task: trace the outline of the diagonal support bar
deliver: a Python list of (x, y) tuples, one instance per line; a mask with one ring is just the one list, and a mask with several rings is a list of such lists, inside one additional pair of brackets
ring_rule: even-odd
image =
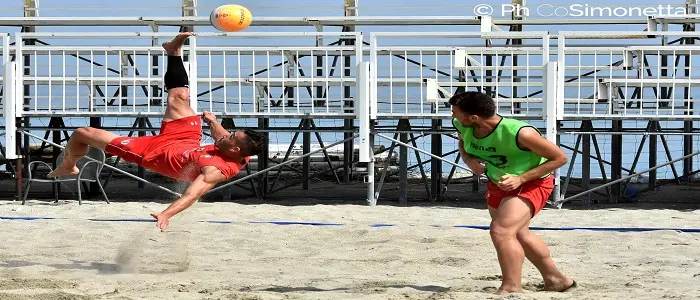
[[(458, 164), (439, 156), (433, 154), (424, 150), (414, 147), (408, 144), (404, 143), (400, 141), (378, 133), (374, 133), (375, 136), (378, 136), (384, 138), (393, 142), (397, 144), (417, 151), (418, 152), (428, 155), (434, 158), (442, 161), (459, 168), (473, 172), (472, 170), (467, 167)], [(485, 177), (486, 176), (482, 174), (481, 176)]]
[(322, 148), (312, 151), (308, 153), (287, 161), (281, 163), (271, 167), (264, 169), (252, 174), (243, 177), (227, 183), (223, 185), (217, 187), (209, 191), (207, 194), (211, 193), (242, 181), (259, 175), (265, 173), (269, 171), (286, 165), (292, 162), (302, 159), (319, 152), (323, 151), (327, 149), (354, 139), (359, 135), (356, 134), (351, 137), (334, 143)]
[(656, 166), (643, 171), (638, 172), (618, 179), (610, 182), (589, 190), (579, 193), (567, 198), (563, 199), (554, 205), (560, 208), (563, 203), (579, 197), (609, 186), (626, 180), (633, 177), (661, 168), (679, 161), (695, 156), (700, 155), (700, 151), (698, 151), (671, 161)]

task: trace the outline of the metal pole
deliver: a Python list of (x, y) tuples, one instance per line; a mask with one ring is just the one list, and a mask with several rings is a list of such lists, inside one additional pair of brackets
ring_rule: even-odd
[[(685, 115), (694, 115), (694, 102), (690, 100), (692, 92), (691, 89), (691, 85), (684, 88), (683, 98), (686, 102), (687, 108)], [(693, 161), (690, 159), (683, 162), (684, 173), (683, 171), (687, 183), (691, 183), (691, 174), (693, 167)], [(683, 142), (684, 148), (684, 154), (688, 154), (692, 152), (693, 148), (693, 139), (689, 136), (684, 136)], [(683, 70), (686, 78), (690, 78), (691, 74), (691, 63), (690, 65), (691, 53), (684, 57), (684, 66)], [(686, 13), (691, 14), (697, 14), (697, 0), (686, 0)], [(684, 121), (684, 132), (689, 133), (693, 131), (694, 122), (690, 121)], [(696, 24), (692, 23), (683, 24), (683, 31), (696, 32)], [(681, 39), (681, 44), (692, 45), (696, 44), (694, 38)]]
[[(367, 201), (370, 206), (376, 206), (378, 198), (375, 194), (375, 168), (374, 147), (374, 136), (370, 134), (369, 141), (369, 145), (372, 156), (367, 164), (367, 175), (365, 181), (367, 185)], [(374, 126), (373, 121), (370, 125), (370, 131)], [(390, 160), (390, 154), (388, 158)]]
[(700, 151), (693, 153), (671, 161), (665, 163), (631, 175), (623, 177), (605, 184), (589, 190), (579, 193), (567, 198), (563, 199), (559, 202), (554, 204), (560, 208), (562, 203), (566, 202), (597, 190), (617, 183), (628, 179), (660, 168), (674, 163), (697, 155), (700, 155)]
[[(162, 190), (170, 193), (181, 198), (182, 194), (175, 192), (163, 187), (156, 184), (143, 179), (117, 168), (105, 163), (103, 166), (114, 170), (130, 177), (137, 180), (147, 183), (156, 187)], [(65, 147), (54, 143), (44, 139), (40, 137), (25, 131), (19, 130), (18, 132), (27, 136), (30, 136), (41, 140), (60, 148), (65, 149)], [(87, 156), (84, 157), (93, 161), (100, 162), (96, 160)]]
[[(559, 145), (559, 135), (557, 135), (559, 119), (558, 110), (557, 83), (557, 67), (565, 68), (556, 62), (549, 62), (547, 57), (545, 62), (544, 65), (543, 99), (545, 107), (545, 127), (546, 139), (555, 145)], [(559, 167), (553, 171), (554, 181), (554, 187), (552, 193), (553, 200), (556, 204), (561, 198), (561, 183), (559, 171)], [(549, 47), (548, 43), (542, 47)]]
[[(364, 182), (367, 186), (367, 195), (366, 200), (370, 206), (375, 206), (377, 201), (374, 186), (375, 182), (374, 177), (375, 160), (374, 143), (374, 137), (370, 134), (374, 127), (374, 123), (371, 118), (370, 113), (373, 102), (371, 91), (371, 69), (372, 65), (368, 62), (360, 62), (357, 66), (358, 81), (357, 84), (357, 116), (359, 123), (359, 155), (358, 159), (359, 163), (367, 163), (367, 174), (364, 178)], [(346, 157), (349, 152), (345, 152)]]
[[(306, 154), (306, 153), (310, 152), (311, 146), (311, 136), (309, 131), (311, 128), (310, 123), (310, 119), (303, 119), (302, 124), (304, 130), (305, 130), (302, 134), (302, 153)], [(309, 190), (311, 167), (311, 162), (309, 157), (305, 156), (302, 163), (302, 190)]]
[(700, 132), (659, 132), (661, 131), (653, 132), (632, 131), (622, 132), (616, 132), (594, 131), (560, 131), (561, 134), (579, 134), (594, 135), (592, 136), (599, 135), (613, 135), (611, 136), (620, 135), (631, 135), (636, 136), (640, 135), (645, 136), (655, 136), (662, 135), (666, 136), (671, 135), (691, 136), (700, 135)]
[[(353, 160), (354, 144), (352, 139), (344, 145), (343, 156), (343, 179), (344, 183), (349, 184), (351, 179), (352, 166)], [(344, 15), (356, 17), (358, 14), (357, 7), (359, 0), (344, 0), (345, 10)], [(340, 58), (344, 60), (341, 62), (342, 70), (344, 76), (352, 76), (352, 55), (345, 54)], [(345, 113), (352, 113), (354, 108), (356, 107), (355, 101), (344, 101), (342, 105), (346, 108)], [(356, 45), (356, 39), (341, 39), (338, 45), (355, 46), (361, 46), (362, 42), (358, 43), (361, 45)], [(343, 89), (343, 96), (346, 100), (352, 98), (352, 91), (350, 86), (345, 86)], [(350, 119), (346, 119), (344, 122), (344, 129), (347, 130), (354, 128), (354, 120)], [(356, 32), (356, 25), (345, 25), (342, 29), (343, 32)], [(349, 138), (352, 134), (348, 132), (344, 132), (344, 138)]]
[[(399, 150), (399, 184), (398, 193), (399, 203), (403, 205), (407, 203), (408, 199), (407, 180), (408, 149), (408, 148), (402, 146)], [(410, 130), (410, 122), (406, 119), (399, 119), (398, 130), (406, 131)], [(399, 136), (401, 143), (400, 145), (407, 145), (408, 141), (408, 133), (400, 133)]]
[(239, 182), (253, 177), (263, 173), (265, 173), (273, 169), (283, 166), (300, 159), (303, 159), (311, 155), (322, 151), (337, 145), (341, 144), (358, 136), (359, 135), (355, 135), (351, 137), (337, 142), (316, 150), (295, 158), (276, 165), (246, 176), (227, 183), (211, 190), (206, 194), (208, 194)]

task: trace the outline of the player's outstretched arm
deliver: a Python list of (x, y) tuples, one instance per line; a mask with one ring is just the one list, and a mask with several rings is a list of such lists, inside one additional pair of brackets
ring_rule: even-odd
[(207, 123), (211, 130), (212, 138), (216, 141), (220, 140), (219, 139), (227, 137), (231, 135), (216, 119), (215, 115), (210, 112), (205, 112), (202, 114), (202, 118), (206, 124)]
[(160, 213), (150, 215), (157, 220), (157, 226), (163, 231), (167, 230), (168, 220), (177, 214), (188, 208), (207, 192), (213, 188), (218, 183), (226, 180), (226, 177), (215, 167), (211, 166), (207, 166), (202, 169), (202, 174), (198, 176), (186, 190), (181, 197)]

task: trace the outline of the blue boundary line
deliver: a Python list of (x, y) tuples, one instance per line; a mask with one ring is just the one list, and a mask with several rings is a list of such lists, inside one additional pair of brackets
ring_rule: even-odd
[(115, 219), (106, 219), (94, 218), (90, 218), (86, 220), (97, 222), (154, 222), (157, 220), (153, 219), (139, 219), (135, 218)]
[(263, 224), (284, 225), (302, 225), (323, 226), (344, 226), (345, 224), (337, 223), (333, 223), (311, 222), (306, 222), (284, 221), (248, 221), (248, 223), (255, 224)]
[[(614, 232), (639, 232), (662, 231), (675, 231), (689, 233), (700, 233), (700, 228), (675, 228), (653, 227), (554, 227), (532, 226), (529, 230), (538, 231), (571, 231), (576, 230), (591, 231)], [(311, 222), (287, 221), (246, 221), (250, 224), (290, 225), (319, 226), (344, 226), (347, 224), (339, 223)], [(11, 221), (28, 221), (51, 220), (64, 220), (68, 218), (39, 217), (29, 216), (0, 216), (0, 220)], [(96, 222), (155, 222), (155, 219), (124, 218), (89, 218), (84, 220)], [(429, 225), (427, 226), (439, 228), (451, 228), (489, 230), (491, 226), (485, 225)], [(233, 224), (233, 221), (221, 220), (205, 220), (197, 222), (203, 223), (222, 224)], [(379, 228), (400, 226), (399, 224), (381, 223), (368, 225), (372, 228)], [(416, 226), (413, 224), (405, 224), (408, 226)]]
[(0, 220), (22, 220), (26, 221), (41, 220), (54, 220), (58, 218), (39, 217), (23, 216), (18, 217), (6, 216), (0, 216)]

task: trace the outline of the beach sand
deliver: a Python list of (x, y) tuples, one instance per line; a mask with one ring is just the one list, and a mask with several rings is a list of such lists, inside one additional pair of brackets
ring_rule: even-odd
[[(686, 233), (677, 231), (615, 232), (582, 230), (562, 231), (535, 231), (548, 244), (559, 267), (580, 284), (578, 288), (566, 293), (540, 292), (542, 282), (538, 272), (529, 262), (525, 263), (523, 281), (525, 292), (504, 297), (492, 295), (500, 283), (500, 271), (487, 230), (453, 227), (457, 225), (489, 225), (488, 212), (482, 208), (452, 207), (435, 205), (401, 207), (385, 205), (371, 207), (360, 204), (322, 204), (304, 205), (219, 203), (198, 203), (184, 214), (172, 220), (169, 230), (162, 234), (152, 222), (90, 221), (91, 218), (107, 219), (132, 218), (148, 220), (150, 213), (162, 210), (168, 204), (151, 202), (119, 202), (110, 204), (88, 200), (81, 206), (71, 200), (57, 203), (33, 201), (24, 206), (12, 201), (1, 201), (0, 216), (58, 217), (53, 220), (0, 220), (2, 230), (0, 246), (0, 299), (500, 299), (700, 299), (699, 233)], [(532, 226), (559, 227), (667, 227), (700, 228), (700, 212), (692, 210), (656, 209), (652, 210), (610, 208), (592, 210), (546, 209), (534, 219)], [(270, 224), (265, 221), (323, 222), (337, 224), (323, 226)], [(218, 223), (201, 221), (227, 221)]]

